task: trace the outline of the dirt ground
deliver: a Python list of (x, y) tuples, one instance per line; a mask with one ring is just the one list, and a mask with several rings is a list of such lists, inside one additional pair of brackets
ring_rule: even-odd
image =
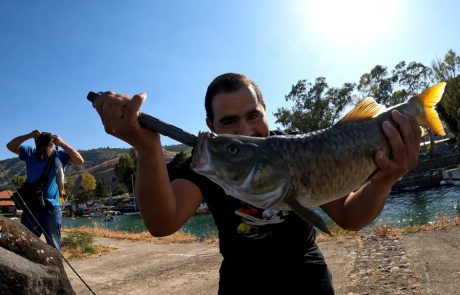
[[(368, 234), (358, 238), (323, 242), (319, 243), (333, 276), (333, 283), (337, 294), (460, 294), (460, 226), (445, 229), (404, 235), (393, 237), (385, 237)], [(102, 238), (97, 238), (97, 244), (115, 247), (115, 250), (100, 256), (70, 261), (72, 265), (96, 294), (179, 294), (184, 295), (217, 294), (218, 272), (221, 258), (218, 252), (218, 245), (201, 242), (185, 244), (155, 244), (143, 242), (134, 242)], [(77, 294), (92, 294), (89, 290), (66, 265), (66, 271)]]

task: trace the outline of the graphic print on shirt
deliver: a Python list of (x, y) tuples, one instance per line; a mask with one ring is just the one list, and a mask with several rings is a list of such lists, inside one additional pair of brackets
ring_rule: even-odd
[(240, 206), (234, 213), (242, 218), (237, 228), (237, 232), (245, 237), (253, 239), (257, 239), (264, 238), (272, 234), (279, 224), (283, 222), (289, 213), (288, 211), (283, 211), (272, 209), (263, 209), (257, 208), (247, 203), (240, 201)]

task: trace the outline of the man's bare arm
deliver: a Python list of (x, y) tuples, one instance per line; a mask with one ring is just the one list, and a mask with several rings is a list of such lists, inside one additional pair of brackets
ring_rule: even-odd
[(32, 139), (37, 137), (40, 135), (40, 131), (39, 130), (35, 130), (27, 134), (16, 137), (10, 141), (7, 145), (8, 150), (18, 155), (20, 155), (20, 150), (19, 148), (22, 143), (29, 139)]
[(74, 165), (80, 165), (84, 164), (84, 160), (80, 153), (75, 149), (69, 145), (64, 142), (58, 135), (53, 135), (53, 142), (55, 145), (60, 147), (69, 154), (70, 157), (69, 162)]

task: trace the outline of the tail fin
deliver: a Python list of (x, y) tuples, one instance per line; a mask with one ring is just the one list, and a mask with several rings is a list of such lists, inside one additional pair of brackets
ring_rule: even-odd
[(59, 191), (60, 196), (59, 198), (60, 204), (66, 205), (65, 204), (67, 197), (64, 189), (63, 189)]
[(428, 127), (436, 133), (441, 136), (445, 135), (444, 129), (437, 112), (434, 107), (441, 99), (442, 95), (443, 95), (446, 84), (446, 82), (440, 82), (421, 93), (416, 96), (422, 106), (424, 114), (424, 120), (427, 127)]

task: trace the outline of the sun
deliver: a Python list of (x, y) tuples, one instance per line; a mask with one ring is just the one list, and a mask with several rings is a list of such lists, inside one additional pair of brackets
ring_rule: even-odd
[(326, 42), (333, 45), (342, 45), (361, 46), (370, 44), (387, 34), (391, 34), (391, 30), (393, 29), (400, 7), (398, 0), (375, 1), (371, 0), (310, 0), (306, 6), (306, 10), (307, 14), (306, 19), (310, 33), (314, 34), (319, 42)]

